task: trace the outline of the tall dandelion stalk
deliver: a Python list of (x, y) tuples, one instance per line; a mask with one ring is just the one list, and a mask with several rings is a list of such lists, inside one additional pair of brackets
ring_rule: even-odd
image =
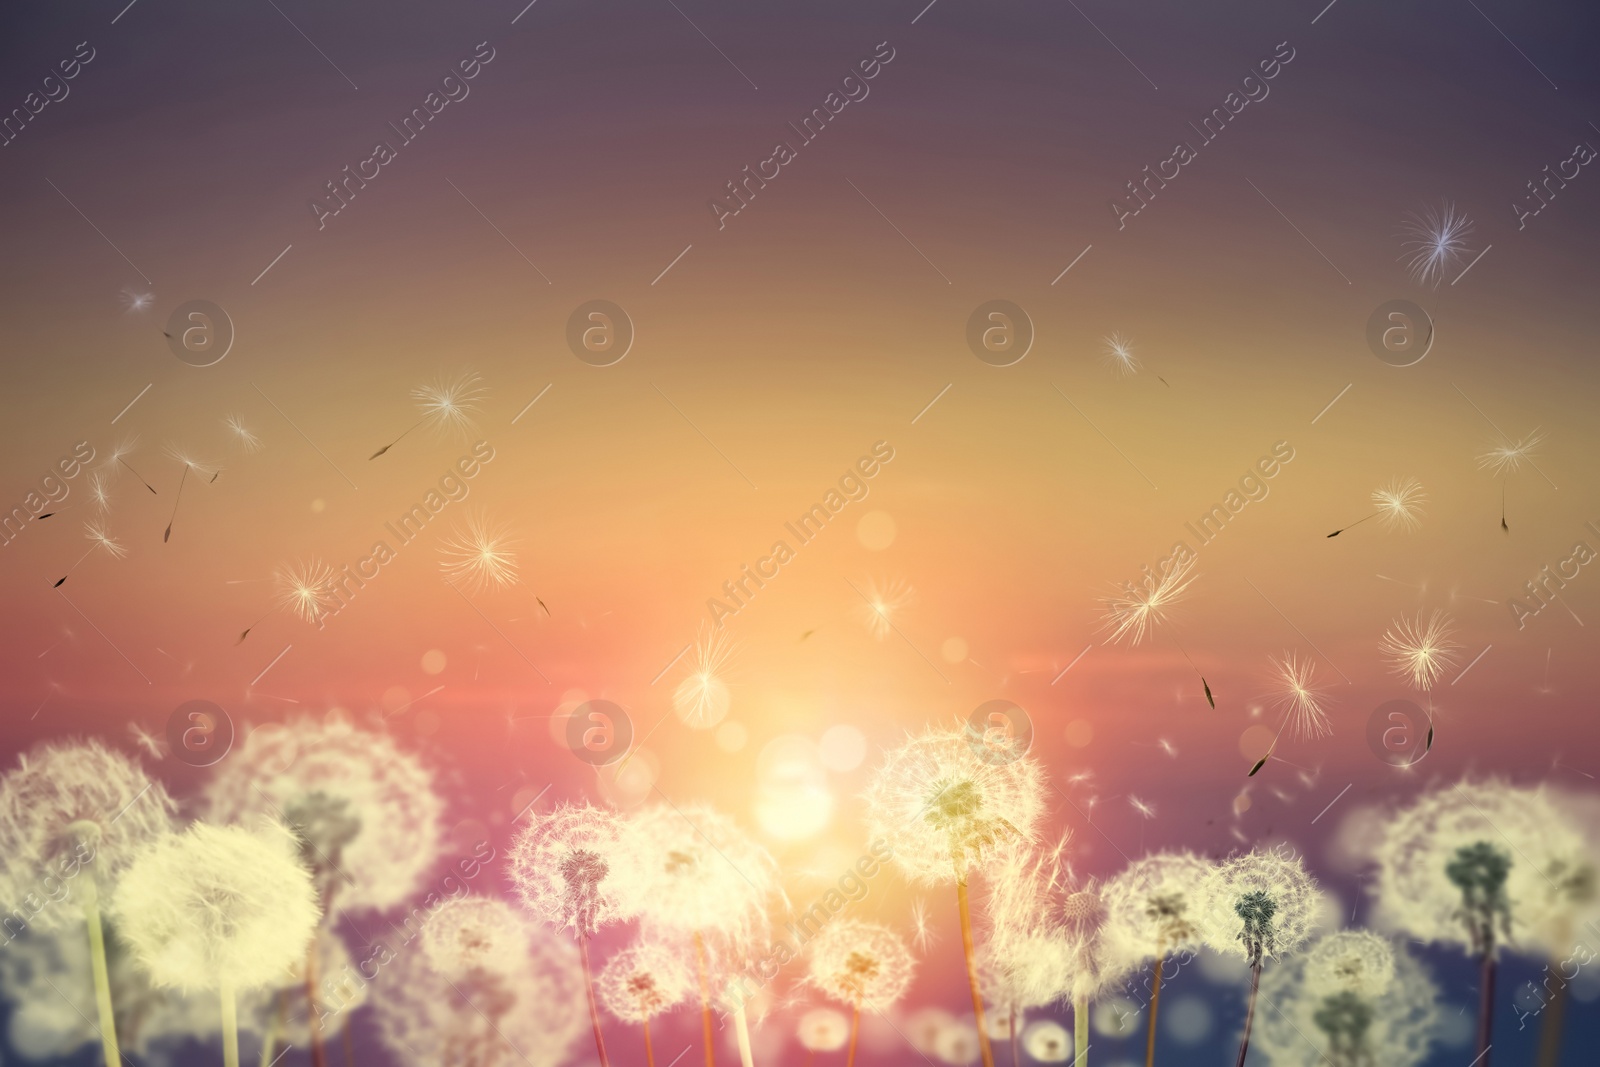
[[(17, 767), (0, 779), (0, 895), (12, 902), (55, 896), (51, 886), (67, 881), (88, 937), (100, 1037), (105, 1067), (120, 1067), (121, 1055), (115, 1021), (102, 918), (102, 893), (112, 893), (140, 848), (170, 832), (175, 806), (163, 787), (149, 777), (130, 759), (93, 741), (42, 745), (21, 756)], [(44, 906), (31, 920), (39, 931), (61, 931), (75, 921), (71, 910)]]
[(189, 993), (208, 990), (217, 993), (221, 1017), (225, 1067), (239, 1067), (237, 993), (274, 984), (301, 957), (304, 945), (311, 939), (320, 917), (312, 875), (298, 862), (296, 839), (283, 827), (267, 823), (257, 830), (196, 823), (185, 832), (161, 838), (139, 853), (122, 877), (113, 903), (120, 931), (155, 984)]
[(869, 840), (885, 840), (893, 850), (893, 861), (912, 882), (925, 885), (955, 882), (967, 977), (974, 1010), (980, 1055), (985, 1067), (993, 1067), (994, 1060), (987, 1029), (975, 950), (968, 887), (968, 875), (995, 862), (1002, 847), (1029, 844), (1043, 809), (1043, 775), (1038, 763), (1009, 743), (959, 730), (932, 730), (888, 752), (865, 796)]
[(1251, 978), (1246, 1017), (1236, 1067), (1244, 1067), (1254, 1021), (1262, 969), (1266, 960), (1294, 951), (1306, 941), (1312, 928), (1319, 895), (1317, 887), (1298, 857), (1283, 849), (1259, 849), (1223, 862), (1208, 875), (1204, 888), (1203, 937), (1215, 951), (1240, 955), (1250, 966)]

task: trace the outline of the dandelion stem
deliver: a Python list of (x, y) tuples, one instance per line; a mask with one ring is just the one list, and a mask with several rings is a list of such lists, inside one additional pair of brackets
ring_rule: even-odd
[(649, 1019), (647, 1015), (642, 1022), (646, 1059), (647, 1067), (655, 1067), (649, 1027)]
[(1087, 1067), (1087, 1053), (1089, 1045), (1089, 1002), (1087, 996), (1074, 998), (1073, 1007), (1075, 1052), (1074, 1067)]
[(1562, 980), (1555, 991), (1549, 1005), (1549, 1009), (1542, 1022), (1537, 1062), (1538, 1067), (1559, 1067), (1561, 1042), (1570, 981)]
[(750, 1037), (745, 1010), (742, 1003), (733, 1009), (736, 1036), (742, 1067), (753, 1067), (753, 1060)]
[(385, 453), (411, 432), (421, 426), (428, 421), (429, 415), (425, 417), (406, 429), (403, 433), (369, 457), (369, 461), (377, 458)]
[(92, 875), (85, 879), (82, 905), (89, 936), (100, 1033), (106, 1067), (119, 1067), (121, 1058), (117, 1038), (105, 948), (104, 933), (99, 909), (97, 885)]
[(317, 979), (317, 942), (315, 932), (308, 946), (305, 971), (305, 989), (308, 1006), (308, 1028), (311, 1058), (314, 1067), (327, 1067), (326, 1053), (321, 1028), (318, 1024), (319, 1013), (316, 987)]
[(708, 987), (707, 964), (704, 940), (697, 930), (694, 935), (698, 982), (702, 1008), (702, 1027), (705, 1059), (707, 1067), (715, 1067), (713, 1036), (713, 1028)]
[(1497, 965), (1495, 955), (1492, 949), (1484, 954), (1481, 964), (1480, 983), (1480, 1001), (1477, 1034), (1478, 1063), (1483, 1067), (1489, 1067), (1490, 1061), (1489, 1053), (1492, 1043), (1493, 1015), (1495, 988)]
[(854, 1005), (852, 1015), (850, 1030), (846, 1067), (854, 1067), (859, 1027), (860, 1012), (859, 1005)]
[(237, 1007), (234, 987), (231, 979), (224, 977), (219, 985), (219, 995), (221, 1014), (224, 1067), (240, 1067), (239, 1053)]
[(287, 990), (279, 990), (276, 999), (277, 1008), (262, 1044), (259, 1061), (259, 1067), (272, 1067), (277, 1040), (284, 1030), (287, 1014)]
[(968, 980), (973, 1003), (981, 1056), (984, 1067), (994, 1067), (993, 1053), (985, 1024), (983, 1000), (977, 971), (967, 881), (958, 857), (956, 861), (956, 882), (961, 933)]
[(1146, 1067), (1153, 1067), (1156, 1043), (1156, 1025), (1162, 976), (1164, 965), (1164, 952), (1156, 957), (1153, 977), (1147, 1040)]
[(346, 1067), (355, 1067), (352, 1030), (350, 1022), (347, 1018), (342, 1026), (342, 1043), (344, 1051)]
[(587, 936), (580, 935), (578, 939), (587, 1000), (597, 1052), (601, 1067), (610, 1067), (603, 1039), (596, 995), (594, 985)]
[(1020, 1067), (1019, 1036), (1017, 1028), (1017, 1013), (1014, 1005), (1010, 1011), (1009, 1022), (1009, 1039), (1012, 1067)]
[(1261, 959), (1257, 958), (1251, 964), (1251, 982), (1247, 1008), (1247, 1013), (1242, 1037), (1236, 1067), (1243, 1067), (1246, 1061), (1258, 994), (1262, 964)]
[(1328, 539), (1337, 536), (1343, 532), (1381, 515), (1384, 511), (1380, 510), (1335, 531), (1327, 535)]

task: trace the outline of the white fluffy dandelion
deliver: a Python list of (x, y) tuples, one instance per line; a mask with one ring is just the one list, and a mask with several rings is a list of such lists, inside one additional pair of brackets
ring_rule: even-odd
[(517, 557), (513, 549), (517, 543), (505, 528), (492, 525), (479, 516), (472, 516), (440, 545), (441, 560), (440, 567), (446, 578), (452, 585), (466, 585), (469, 589), (504, 588), (516, 584), (518, 577)]
[(1409, 214), (1400, 226), (1402, 260), (1412, 278), (1422, 284), (1436, 287), (1446, 272), (1463, 259), (1467, 252), (1466, 238), (1473, 233), (1473, 223), (1465, 214), (1458, 212), (1453, 204), (1445, 201), (1427, 206), (1419, 213)]
[(1347, 992), (1368, 1000), (1384, 995), (1394, 983), (1396, 972), (1394, 947), (1387, 938), (1367, 930), (1344, 930), (1321, 938), (1306, 952), (1306, 977), (1314, 989), (1328, 995)]
[(503, 972), (514, 970), (521, 965), (526, 939), (526, 925), (515, 911), (499, 900), (481, 896), (463, 896), (444, 902), (432, 913), (420, 939), (421, 948), (433, 970), (448, 978), (461, 978), (475, 971), (489, 970)]
[(881, 1014), (902, 998), (909, 987), (915, 968), (915, 960), (901, 938), (887, 927), (880, 924), (851, 919), (838, 919), (826, 926), (809, 945), (808, 982), (825, 995), (849, 1005), (852, 1011), (847, 1067), (853, 1067), (860, 1013), (864, 1010)]
[(1404, 617), (1397, 619), (1381, 638), (1379, 645), (1380, 652), (1390, 660), (1392, 672), (1406, 678), (1412, 687), (1424, 691), (1430, 690), (1446, 670), (1457, 662), (1455, 653), (1461, 648), (1451, 640), (1455, 631), (1450, 617), (1444, 613), (1436, 611), (1425, 617), (1421, 612), (1413, 619)]
[(675, 948), (654, 939), (637, 942), (611, 958), (601, 970), (596, 980), (596, 990), (599, 1000), (612, 1015), (625, 1022), (640, 1024), (643, 1032), (647, 1067), (655, 1067), (650, 1031), (650, 1020), (673, 1009), (690, 996), (694, 981), (680, 954)]
[(956, 883), (968, 978), (984, 1065), (993, 1067), (992, 1051), (983, 1024), (983, 1001), (972, 946), (973, 938), (967, 887), (968, 873), (992, 863), (1001, 847), (1031, 843), (1043, 806), (1043, 773), (1036, 761), (1006, 745), (1002, 751), (963, 730), (932, 730), (888, 752), (865, 794), (868, 840), (886, 840), (893, 849), (893, 861), (914, 884)]
[(1214, 869), (1206, 880), (1201, 914), (1201, 934), (1210, 948), (1225, 954), (1238, 954), (1250, 965), (1251, 981), (1246, 1020), (1238, 1060), (1242, 1065), (1247, 1054), (1264, 960), (1292, 953), (1305, 943), (1317, 920), (1321, 893), (1299, 858), (1285, 849), (1258, 849), (1226, 861)]
[(546, 815), (533, 815), (518, 836), (512, 850), (510, 877), (525, 905), (554, 927), (569, 931), (577, 938), (596, 1045), (602, 1067), (609, 1063), (600, 1027), (588, 943), (601, 926), (618, 916), (618, 886), (615, 868), (621, 847), (622, 821), (612, 812), (587, 805), (565, 805)]
[(1068, 991), (1073, 1007), (1075, 1052), (1077, 1063), (1086, 1067), (1091, 1003), (1124, 977), (1133, 963), (1121, 952), (1109, 922), (1110, 914), (1102, 883), (1091, 879), (1065, 895), (1061, 908), (1062, 925), (1065, 932), (1071, 964), (1071, 975)]
[[(25, 916), (35, 929), (46, 932), (66, 929), (81, 919), (85, 924), (91, 956), (101, 1038), (107, 1067), (118, 1067), (120, 1059), (101, 919), (101, 898), (112, 893), (140, 850), (171, 832), (175, 805), (161, 784), (147, 776), (134, 761), (93, 741), (43, 744), (20, 756), (17, 767), (0, 779), (0, 898), (12, 916)], [(77, 908), (56, 906), (71, 897)]]
[(999, 1035), (1008, 1038), (1016, 1057), (1020, 1035), (1018, 1028), (1027, 1010), (1051, 1003), (1068, 994), (1072, 973), (1071, 950), (1058, 913), (1063, 872), (1060, 850), (1037, 851), (1019, 847), (1006, 850), (988, 874), (989, 891), (984, 910), (988, 928), (978, 955), (978, 973), (986, 1006), (993, 1010)]
[(1065, 1063), (1073, 1056), (1073, 1042), (1067, 1031), (1059, 1024), (1052, 1021), (1041, 1021), (1028, 1026), (1022, 1035), (1022, 1045), (1030, 1058), (1041, 1063)]
[(157, 985), (189, 992), (215, 990), (220, 996), (226, 1067), (238, 1067), (236, 991), (277, 984), (296, 961), (304, 958), (321, 915), (311, 874), (299, 861), (297, 839), (287, 830), (270, 822), (253, 829), (194, 824), (186, 832), (161, 838), (139, 853), (118, 884), (113, 907), (119, 933)]

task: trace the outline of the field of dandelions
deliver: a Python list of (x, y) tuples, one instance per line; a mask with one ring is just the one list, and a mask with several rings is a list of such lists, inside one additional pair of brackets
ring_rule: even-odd
[[(1357, 837), (1364, 898), (1340, 901), (1289, 843), (1219, 855), (1156, 850), (1094, 873), (1074, 865), (1074, 841), (1048, 826), (1048, 772), (1036, 759), (984, 734), (933, 729), (880, 754), (861, 802), (861, 860), (821, 898), (800, 900), (785, 889), (791, 873), (728, 813), (686, 797), (622, 811), (542, 796), (511, 824), (509, 840), (456, 857), (446, 849), (439, 773), (374, 725), (331, 714), (249, 733), (196, 794), (176, 801), (144, 761), (91, 739), (41, 743), (0, 777), (0, 901), (5, 907), (0, 989), (5, 1005), (4, 1063), (404, 1065), (408, 1067), (777, 1064), (1203, 1064), (1353, 1067), (1594, 1064), (1600, 913), (1600, 799), (1489, 778), (1419, 783)], [(936, 933), (928, 909), (952, 915), (954, 929)]]

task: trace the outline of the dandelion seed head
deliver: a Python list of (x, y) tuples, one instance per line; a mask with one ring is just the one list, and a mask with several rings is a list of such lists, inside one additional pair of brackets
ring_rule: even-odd
[(1384, 656), (1390, 660), (1392, 672), (1405, 678), (1413, 688), (1426, 691), (1431, 689), (1444, 672), (1457, 664), (1456, 652), (1461, 647), (1451, 640), (1454, 630), (1450, 617), (1442, 612), (1436, 611), (1425, 618), (1421, 612), (1413, 619), (1404, 617), (1397, 619), (1381, 638), (1379, 647)]
[(1273, 661), (1275, 680), (1278, 686), (1275, 702), (1285, 715), (1291, 735), (1298, 737), (1322, 737), (1331, 731), (1329, 718), (1323, 704), (1325, 692), (1316, 685), (1314, 663), (1308, 658), (1303, 658), (1292, 652), (1286, 652), (1280, 659)]
[(447, 580), (453, 584), (465, 584), (469, 589), (504, 588), (516, 584), (518, 577), (517, 556), (512, 550), (516, 543), (504, 528), (492, 526), (485, 520), (473, 515), (449, 537), (441, 542), (441, 568)]
[(397, 906), (419, 893), (442, 853), (444, 804), (436, 789), (435, 776), (418, 757), (402, 749), (386, 731), (358, 727), (340, 714), (320, 718), (304, 717), (256, 727), (240, 740), (205, 788), (203, 801), (210, 820), (228, 824), (248, 815), (267, 814), (287, 820), (301, 841), (305, 858), (333, 890), (333, 911), (381, 910)]
[(616, 875), (614, 869), (621, 844), (622, 822), (612, 811), (585, 805), (564, 805), (547, 814), (533, 813), (516, 838), (510, 854), (510, 878), (522, 902), (541, 919), (578, 937), (588, 937), (618, 917)]
[(1381, 522), (1385, 527), (1410, 532), (1420, 527), (1422, 510), (1427, 498), (1419, 483), (1414, 480), (1397, 478), (1374, 491), (1372, 495), (1373, 504), (1377, 507)]
[(1517, 440), (1503, 439), (1478, 457), (1479, 468), (1493, 471), (1497, 476), (1518, 473), (1525, 463), (1531, 464), (1532, 458), (1545, 439), (1544, 431), (1537, 429)]
[(1300, 859), (1286, 848), (1256, 849), (1228, 860), (1213, 869), (1206, 881), (1199, 915), (1201, 936), (1210, 948), (1225, 954), (1237, 954), (1249, 962), (1291, 954), (1305, 943), (1316, 923), (1320, 905), (1320, 891)]
[(847, 1017), (835, 1009), (819, 1008), (807, 1012), (800, 1018), (797, 1028), (797, 1038), (802, 1047), (813, 1053), (839, 1051), (847, 1043), (850, 1023)]
[(1208, 878), (1214, 865), (1188, 851), (1164, 851), (1136, 859), (1106, 883), (1103, 894), (1107, 915), (1108, 936), (1123, 954), (1137, 961), (1176, 954), (1199, 947), (1203, 935), (1201, 911)]
[(424, 419), (439, 430), (467, 431), (481, 412), (481, 406), (488, 394), (481, 377), (473, 372), (465, 372), (454, 377), (442, 377), (414, 389), (411, 395)]
[(1142, 587), (1136, 587), (1131, 583), (1125, 583), (1122, 594), (1102, 598), (1106, 608), (1104, 617), (1111, 630), (1110, 642), (1118, 642), (1125, 636), (1130, 636), (1132, 645), (1138, 645), (1154, 627), (1165, 620), (1170, 609), (1182, 599), (1197, 576), (1192, 573), (1197, 556), (1190, 554), (1178, 560), (1160, 576), (1148, 575)]
[(859, 607), (859, 612), (871, 635), (878, 640), (885, 640), (893, 633), (895, 619), (902, 610), (914, 602), (915, 592), (909, 584), (899, 580), (880, 583), (875, 581), (867, 583), (865, 602)]
[(1137, 373), (1141, 365), (1131, 348), (1131, 342), (1117, 332), (1104, 339), (1103, 357), (1108, 365), (1120, 376), (1130, 376)]
[(620, 911), (664, 930), (682, 934), (719, 934), (731, 947), (748, 944), (765, 929), (769, 905), (778, 897), (778, 870), (770, 854), (741, 830), (728, 816), (701, 802), (677, 806), (661, 805), (640, 809), (624, 822), (615, 870)]
[(114, 559), (124, 559), (128, 554), (127, 548), (110, 534), (104, 524), (98, 521), (91, 521), (84, 525), (86, 539), (92, 542), (94, 547), (102, 550)]
[(338, 606), (338, 600), (334, 588), (335, 571), (317, 559), (307, 562), (298, 562), (280, 567), (274, 574), (275, 594), (279, 606), (309, 623), (315, 623)]
[[(28, 750), (0, 781), (0, 902), (14, 909), (72, 860), (84, 861), (83, 875), (91, 875), (100, 894), (109, 894), (137, 853), (146, 845), (172, 831), (175, 805), (162, 784), (149, 776), (131, 759), (92, 740), (44, 743)], [(29, 922), (38, 930), (50, 932), (82, 923), (81, 911), (70, 906), (42, 908)]]
[(993, 861), (997, 847), (1031, 842), (1043, 807), (1043, 772), (1036, 760), (1026, 755), (1013, 759), (1009, 748), (1004, 755), (988, 751), (963, 730), (931, 730), (886, 753), (865, 794), (868, 841), (884, 840), (893, 850), (893, 861), (914, 884), (928, 885), (945, 883)]
[[(1519, 789), (1502, 780), (1465, 781), (1427, 791), (1388, 820), (1374, 854), (1377, 871), (1374, 887), (1377, 924), (1422, 940), (1450, 944), (1468, 951), (1482, 951), (1482, 937), (1519, 944), (1538, 938), (1542, 904), (1549, 899), (1550, 884), (1544, 876), (1551, 864), (1584, 854), (1584, 840), (1542, 790)], [(1497, 878), (1488, 870), (1498, 863)], [(1468, 876), (1482, 871), (1479, 881)]]
[(1059, 917), (1059, 889), (1064, 875), (1060, 850), (1036, 851), (1018, 844), (1002, 850), (986, 875), (989, 890), (984, 908), (987, 930), (978, 954), (979, 979), (986, 997), (998, 1014), (1008, 1015), (1052, 1002), (1067, 993), (1071, 977), (1071, 959), (1068, 942)]
[(661, 941), (639, 941), (611, 957), (596, 977), (596, 992), (601, 1002), (612, 1015), (625, 1022), (641, 1023), (668, 1011), (689, 998), (694, 988), (695, 978), (683, 960), (681, 952)]
[(1463, 258), (1467, 251), (1466, 238), (1473, 233), (1473, 222), (1448, 202), (1424, 207), (1421, 213), (1409, 214), (1400, 226), (1402, 260), (1412, 278), (1421, 284), (1437, 286), (1446, 271)]
[(511, 906), (500, 900), (483, 896), (470, 895), (448, 900), (435, 911), (422, 931), (421, 948), (433, 970), (448, 978), (461, 978), (474, 971), (510, 972), (520, 965), (527, 938), (526, 926), (522, 918)]
[(1275, 1067), (1328, 1067), (1329, 1063), (1376, 1064), (1386, 1067), (1416, 1067), (1428, 1060), (1437, 1039), (1439, 1020), (1438, 988), (1423, 967), (1400, 947), (1393, 950), (1390, 966), (1393, 976), (1383, 995), (1365, 996), (1346, 990), (1332, 992), (1312, 977), (1313, 957), (1320, 943), (1309, 952), (1263, 972), (1260, 998), (1275, 1010), (1258, 1013), (1251, 1044)]
[(1393, 983), (1396, 971), (1394, 947), (1387, 938), (1367, 930), (1347, 930), (1331, 934), (1318, 940), (1306, 953), (1306, 978), (1312, 987), (1325, 993), (1348, 992), (1369, 1000), (1385, 994)]
[(300, 864), (296, 838), (284, 827), (266, 822), (250, 828), (195, 823), (185, 832), (161, 837), (142, 850), (123, 874), (111, 904), (119, 934), (159, 986), (190, 992), (213, 990), (225, 982), (240, 990), (280, 983), (287, 969), (302, 957), (321, 914), (310, 872)]
[(915, 968), (915, 960), (899, 936), (882, 924), (846, 918), (831, 921), (809, 944), (808, 982), (825, 995), (865, 1012), (884, 1012), (900, 999), (909, 987)]

